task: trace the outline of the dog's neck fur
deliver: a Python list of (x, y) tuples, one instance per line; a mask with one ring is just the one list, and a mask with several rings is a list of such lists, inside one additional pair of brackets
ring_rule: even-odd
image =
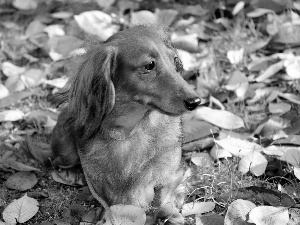
[(146, 117), (147, 117), (152, 110), (138, 103), (134, 102), (125, 102), (121, 103), (118, 103), (106, 117), (103, 121), (101, 126), (103, 131), (107, 133), (112, 138), (116, 140), (124, 140), (132, 135), (139, 129), (141, 121)]

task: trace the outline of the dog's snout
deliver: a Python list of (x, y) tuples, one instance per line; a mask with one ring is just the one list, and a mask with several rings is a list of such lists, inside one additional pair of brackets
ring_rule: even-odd
[(186, 108), (187, 109), (191, 111), (195, 109), (200, 105), (201, 101), (199, 97), (194, 97), (196, 98), (189, 98), (186, 100), (184, 100), (184, 104)]

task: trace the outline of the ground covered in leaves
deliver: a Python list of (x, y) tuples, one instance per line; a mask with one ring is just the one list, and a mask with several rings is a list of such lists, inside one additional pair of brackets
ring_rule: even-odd
[[(183, 77), (197, 92), (203, 103), (198, 109), (185, 116), (183, 154), (187, 167), (186, 193), (182, 210), (187, 224), (222, 224), (295, 225), (300, 223), (299, 201), (300, 197), (300, 119), (299, 115), (300, 43), (300, 2), (291, 0), (280, 3), (274, 0), (221, 1), (149, 0), (112, 0), (80, 1), (62, 0), (58, 1), (16, 0), (10, 1), (0, 0), (0, 188), (0, 224), (96, 224), (103, 211), (100, 205), (90, 194), (80, 169), (64, 170), (53, 167), (50, 160), (52, 153), (49, 144), (51, 133), (60, 111), (49, 100), (53, 94), (59, 91), (67, 82), (66, 72), (73, 57), (83, 52), (87, 43), (101, 42), (118, 31), (143, 22), (162, 25), (168, 29), (172, 41), (182, 59), (184, 72)], [(142, 224), (136, 220), (125, 224)]]

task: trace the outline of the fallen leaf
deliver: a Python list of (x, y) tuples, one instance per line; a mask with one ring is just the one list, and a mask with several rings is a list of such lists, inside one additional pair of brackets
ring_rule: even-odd
[(198, 48), (198, 35), (194, 33), (181, 35), (174, 33), (171, 36), (171, 40), (175, 47), (175, 48), (184, 50), (185, 51), (192, 53), (195, 53), (199, 51)]
[(0, 85), (0, 99), (2, 99), (8, 96), (9, 95), (9, 91), (1, 82)]
[(240, 161), (239, 164), (238, 169), (242, 174), (246, 174), (249, 170), (250, 171), (256, 176), (260, 176), (265, 172), (268, 162), (264, 156), (261, 153), (257, 152), (251, 152), (243, 157)]
[(224, 129), (232, 130), (233, 129), (237, 129), (243, 127), (244, 127), (244, 123), (242, 119), (239, 117), (235, 115), (230, 112), (224, 110), (220, 110), (212, 109), (208, 107), (203, 107), (203, 106), (198, 108), (193, 112), (195, 116), (195, 118), (206, 121)]
[(44, 71), (39, 69), (33, 68), (31, 68), (21, 75), (20, 78), (22, 80), (26, 87), (31, 87), (29, 88), (36, 87), (41, 83), (42, 79), (45, 79), (46, 77), (46, 75)]
[(216, 127), (209, 123), (205, 121), (199, 120), (192, 117), (192, 113), (191, 116), (184, 116), (183, 121), (183, 127), (184, 141), (185, 143), (190, 142), (194, 140), (200, 139), (208, 136), (212, 134), (215, 134), (219, 132), (219, 128)]
[(241, 48), (237, 50), (229, 50), (227, 53), (227, 57), (229, 60), (231, 64), (237, 64), (243, 61), (244, 53), (244, 48)]
[(116, 1), (117, 0), (96, 0), (96, 2), (100, 8), (104, 9), (105, 10), (112, 6)]
[(291, 147), (286, 151), (285, 151), (283, 155), (279, 158), (280, 160), (285, 161), (289, 163), (295, 167), (300, 167), (300, 148), (295, 148)]
[(212, 211), (215, 207), (215, 203), (213, 202), (189, 202), (191, 203), (187, 203), (182, 206), (182, 214), (184, 217), (196, 214), (203, 214)]
[(24, 67), (19, 67), (9, 62), (3, 62), (1, 68), (2, 66), (2, 70), (3, 74), (7, 76), (7, 77), (16, 76), (17, 76), (25, 72), (26, 70), (26, 68)]
[(32, 188), (36, 185), (38, 180), (37, 179), (36, 175), (32, 172), (18, 172), (12, 175), (6, 180), (5, 185), (7, 188), (21, 191), (25, 191)]
[(39, 209), (38, 205), (39, 205), (38, 201), (34, 199), (29, 197), (28, 197), (26, 193), (24, 196), (16, 200), (15, 200), (6, 207), (3, 212), (3, 218), (6, 223), (11, 224), (17, 224), (17, 222), (21, 223), (25, 223), (26, 222), (30, 219), (37, 213)]
[(228, 208), (225, 218), (224, 223), (224, 225), (246, 225), (247, 217), (248, 213), (254, 208), (256, 207), (256, 205), (250, 201), (238, 199), (238, 200), (233, 201)]
[(238, 2), (237, 2), (232, 11), (232, 15), (234, 15), (234, 16), (238, 14), (240, 11), (244, 9), (245, 3), (244, 1), (240, 1)]
[(300, 179), (300, 168), (299, 167), (295, 167), (293, 168), (294, 174), (298, 179), (299, 181)]
[(283, 102), (279, 103), (269, 103), (269, 107), (268, 108), (271, 113), (276, 114), (283, 114), (289, 112), (291, 109), (291, 105), (287, 103)]
[(15, 8), (22, 10), (34, 10), (36, 9), (38, 5), (38, 1), (36, 0), (13, 0), (12, 3)]
[(232, 157), (232, 154), (228, 151), (222, 148), (217, 146), (216, 144), (210, 151), (210, 155), (215, 159), (225, 158)]
[(179, 55), (183, 65), (183, 69), (186, 71), (189, 71), (194, 69), (198, 67), (199, 67), (200, 63), (196, 56), (195, 55), (183, 50), (179, 49), (178, 50), (178, 55)]
[(163, 26), (164, 27), (169, 27), (172, 23), (178, 14), (178, 11), (173, 9), (156, 9), (155, 12), (157, 19), (157, 23)]
[(250, 211), (249, 214), (249, 218), (248, 222), (249, 222), (261, 225), (287, 225), (289, 221), (289, 214), (287, 208), (280, 207), (266, 206), (258, 206)]
[(285, 60), (284, 65), (286, 69), (286, 72), (289, 77), (293, 79), (299, 79), (300, 77), (300, 58), (299, 56), (297, 57), (293, 57), (295, 58)]
[(24, 164), (13, 159), (7, 159), (5, 160), (0, 163), (4, 164), (2, 165), (8, 168), (14, 169), (14, 170), (26, 172), (31, 171), (41, 172), (40, 170), (31, 166)]
[(5, 85), (7, 88), (11, 93), (16, 92), (22, 91), (26, 88), (25, 85), (22, 80), (21, 80), (19, 75), (17, 76), (13, 76), (7, 77), (9, 78), (5, 81)]
[(258, 8), (246, 14), (248, 16), (246, 17), (255, 18), (260, 17), (266, 14), (272, 13), (270, 14), (276, 13), (273, 10), (269, 9), (262, 8)]
[(45, 78), (42, 82), (43, 84), (47, 84), (54, 87), (58, 88), (62, 88), (67, 84), (68, 80), (68, 78), (66, 77), (59, 77), (61, 78), (51, 79), (53, 80), (47, 80)]
[(291, 102), (295, 103), (296, 104), (300, 105), (300, 96), (298, 95), (297, 95), (290, 93), (279, 93), (279, 96), (288, 100)]
[(16, 121), (20, 120), (24, 118), (24, 113), (20, 110), (16, 109), (14, 110), (5, 110), (1, 112), (0, 113), (0, 122), (7, 121)]
[(52, 13), (51, 15), (53, 18), (60, 19), (67, 19), (73, 16), (73, 13), (71, 12), (63, 11), (59, 11), (61, 12)]
[(215, 140), (215, 143), (222, 147), (222, 148), (226, 150), (235, 156), (241, 157), (246, 155), (252, 152), (258, 152), (263, 150), (263, 147), (253, 142), (248, 142), (250, 141), (243, 140), (236, 138), (235, 138), (230, 137), (219, 140)]
[(100, 38), (100, 40), (104, 41), (109, 37), (111, 36), (119, 30), (119, 26), (113, 24), (113, 20), (110, 15), (107, 14), (103, 12), (94, 10), (95, 11), (86, 11), (78, 15), (75, 15), (74, 18), (77, 23), (81, 29), (88, 33), (96, 35)]
[(64, 26), (60, 24), (54, 24), (50, 25), (44, 28), (44, 32), (46, 32), (50, 38), (54, 37), (55, 36), (63, 36), (65, 35)]
[(12, 93), (8, 96), (2, 99), (0, 99), (0, 108), (3, 108), (15, 103), (27, 97), (34, 95), (41, 95), (41, 90), (40, 88), (36, 88), (29, 91), (22, 91), (14, 93)]
[(67, 170), (63, 170), (59, 172), (57, 171), (52, 171), (51, 174), (52, 178), (57, 182), (68, 185), (73, 186), (78, 186), (78, 185), (82, 186), (85, 184), (84, 175), (83, 175), (81, 170), (78, 170), (74, 168)]
[(222, 216), (218, 214), (212, 213), (214, 214), (206, 215), (197, 215), (196, 218), (196, 225), (219, 225), (224, 224), (224, 219), (226, 219)]
[(262, 82), (278, 73), (278, 72), (284, 68), (284, 60), (283, 60), (281, 61), (280, 61), (272, 65), (262, 73), (254, 80), (257, 82)]
[(200, 166), (203, 167), (207, 166), (211, 166), (213, 162), (212, 163), (212, 159), (211, 157), (208, 153), (204, 153), (204, 152), (202, 153), (196, 153), (192, 155), (191, 160), (196, 166)]
[(44, 28), (47, 26), (43, 24), (43, 23), (38, 20), (34, 20), (30, 22), (26, 29), (25, 33), (26, 37), (30, 37), (40, 33), (44, 32)]

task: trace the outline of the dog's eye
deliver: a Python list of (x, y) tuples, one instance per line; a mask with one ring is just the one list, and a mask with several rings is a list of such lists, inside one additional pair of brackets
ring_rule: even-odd
[(149, 64), (145, 65), (145, 69), (148, 70), (152, 70), (155, 66), (155, 62), (153, 61), (152, 60)]

